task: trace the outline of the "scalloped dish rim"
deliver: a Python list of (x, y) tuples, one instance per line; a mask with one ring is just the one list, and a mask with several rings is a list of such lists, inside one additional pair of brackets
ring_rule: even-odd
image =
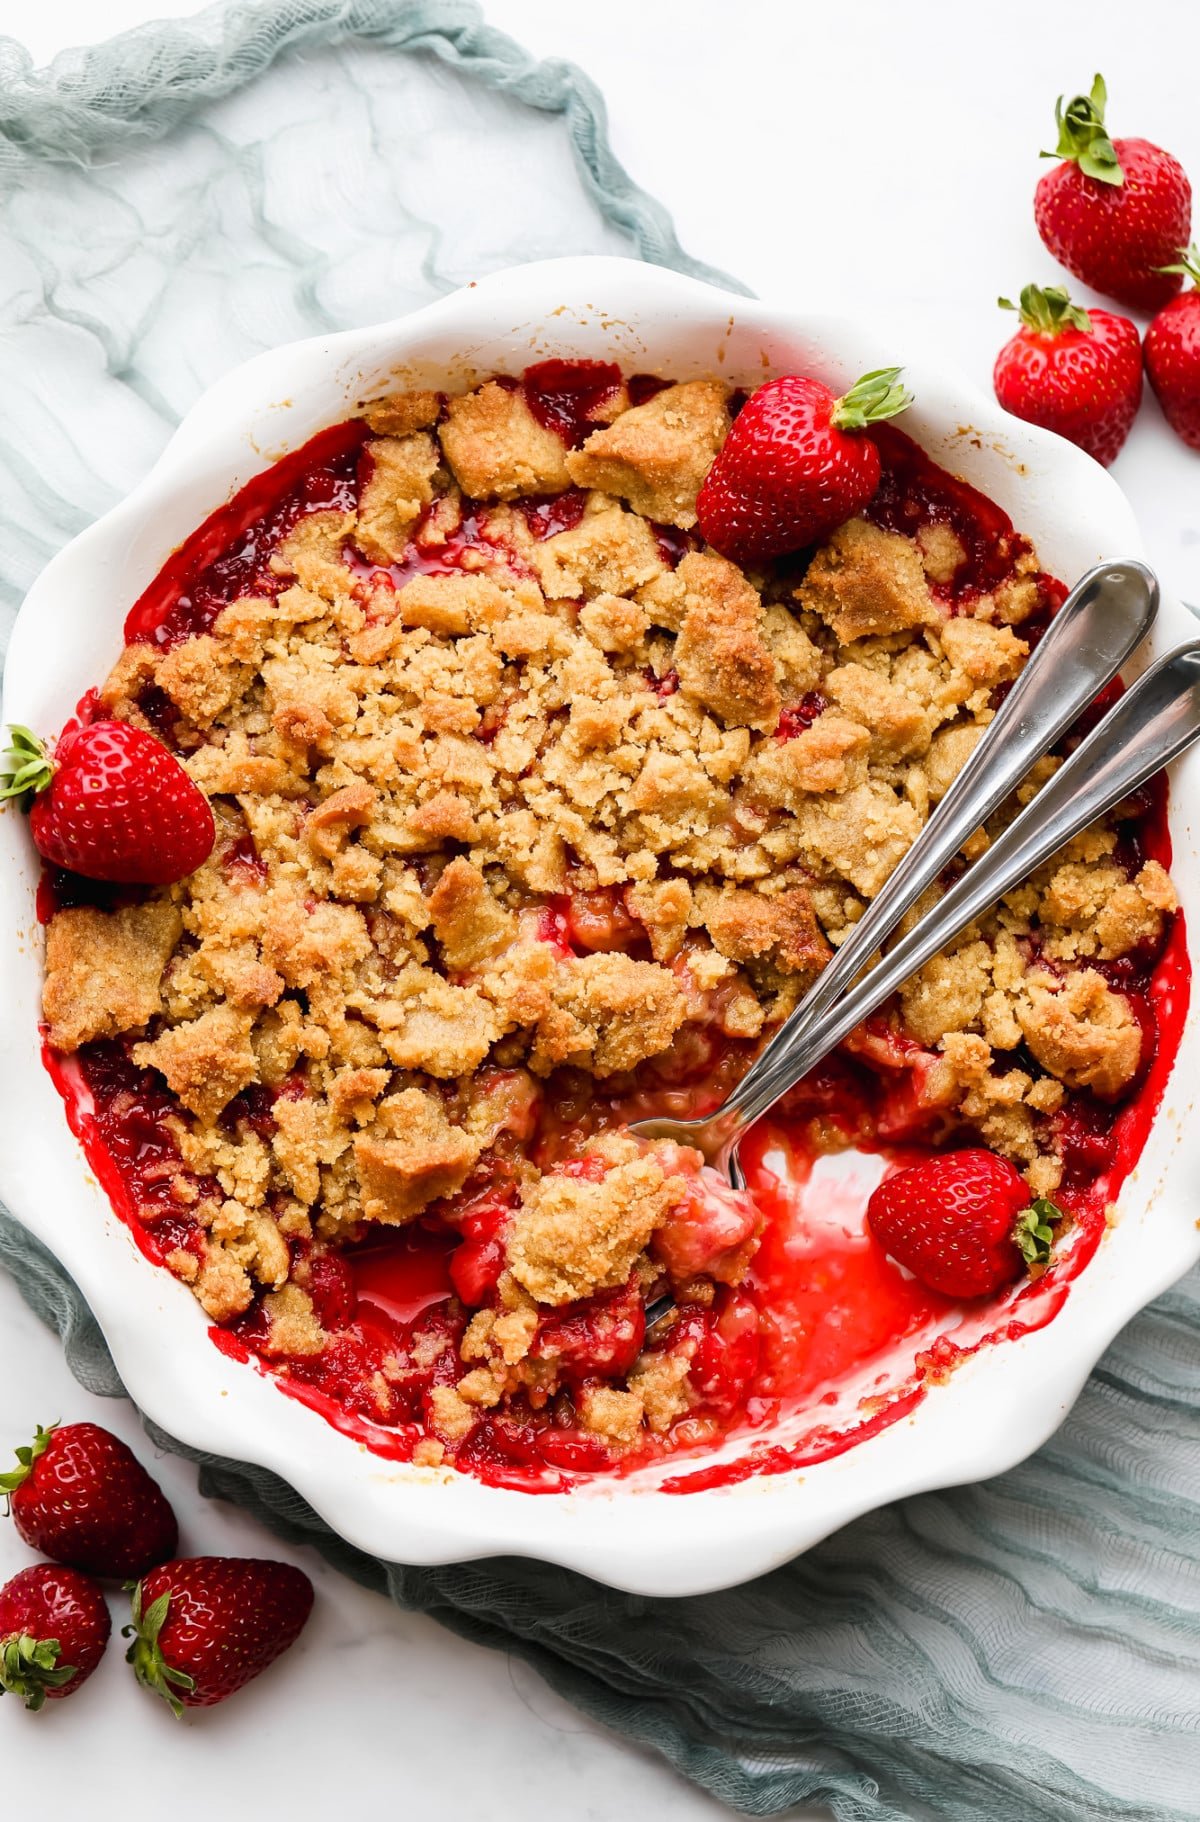
[[(1048, 1326), (974, 1355), (902, 1420), (818, 1465), (673, 1497), (630, 1476), (534, 1497), (447, 1471), (384, 1461), (215, 1346), (189, 1289), (146, 1259), (90, 1172), (39, 1053), (40, 939), (35, 915), (36, 859), (20, 815), (0, 813), (0, 994), (9, 1012), (0, 1032), (0, 1197), (71, 1273), (96, 1315), (127, 1389), (146, 1416), (186, 1446), (266, 1467), (284, 1479), (348, 1542), (387, 1560), (436, 1565), (510, 1553), (547, 1560), (633, 1593), (683, 1595), (711, 1591), (756, 1577), (797, 1555), (848, 1521), (900, 1497), (992, 1476), (1028, 1456), (1057, 1428), (1116, 1331), (1200, 1258), (1200, 1232), (1184, 1189), (1200, 1170), (1200, 1137), (1178, 1086), (1200, 1069), (1200, 1030), (1194, 1001), (1184, 1023), (1176, 1063), (1141, 1157), (1121, 1190), (1118, 1220)], [(233, 370), (202, 395), (140, 486), (51, 560), (28, 594), (14, 629), (4, 687), (3, 720), (61, 727), (85, 689), (108, 670), (126, 612), (176, 544), (253, 474), (386, 385), (452, 385), (554, 354), (615, 360), (682, 379), (712, 372), (731, 384), (750, 383), (803, 362), (836, 384), (886, 360), (902, 360), (918, 401), (906, 425), (931, 454), (992, 496), (1033, 539), (1049, 569), (1069, 579), (1103, 557), (1145, 555), (1133, 512), (1113, 479), (1073, 446), (1017, 420), (926, 351), (863, 323), (775, 307), (630, 259), (591, 257), (549, 261), (496, 274), (392, 322), (286, 345)], [(1200, 750), (1171, 771), (1172, 868), (1186, 916), (1200, 924), (1200, 861), (1194, 805), (1200, 805)], [(1142, 661), (1161, 655), (1196, 629), (1184, 608), (1165, 600)], [(736, 1457), (736, 1438), (716, 1453)]]

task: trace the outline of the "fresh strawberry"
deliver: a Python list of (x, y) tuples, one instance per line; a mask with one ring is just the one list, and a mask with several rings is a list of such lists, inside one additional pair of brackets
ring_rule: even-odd
[(100, 1426), (88, 1422), (38, 1429), (32, 1444), (16, 1449), (18, 1468), (0, 1476), (0, 1493), (8, 1494), (9, 1508), (19, 1534), (31, 1547), (54, 1560), (90, 1574), (123, 1580), (138, 1576), (173, 1553), (178, 1537), (176, 1518), (164, 1495), (124, 1442)]
[(1054, 1223), (1062, 1212), (1045, 1198), (1031, 1201), (1028, 1186), (1010, 1163), (979, 1147), (934, 1156), (885, 1179), (872, 1193), (867, 1210), (868, 1227), (890, 1256), (930, 1290), (957, 1299), (987, 1296), (1015, 1281), (1026, 1267), (1042, 1269), (1049, 1258)]
[(1144, 355), (1147, 374), (1169, 424), (1187, 445), (1200, 450), (1200, 253), (1194, 245), (1180, 255), (1175, 270), (1191, 278), (1194, 286), (1162, 308), (1149, 326), (1144, 337)]
[(741, 564), (756, 564), (817, 542), (869, 503), (879, 484), (882, 462), (866, 427), (897, 415), (913, 401), (899, 382), (899, 367), (867, 373), (841, 399), (817, 379), (789, 375), (760, 385), (740, 411), (701, 488), (697, 502), (698, 526), (713, 549)]
[(133, 1640), (126, 1655), (141, 1683), (167, 1700), (178, 1717), (185, 1707), (206, 1707), (220, 1703), (267, 1668), (298, 1636), (312, 1611), (313, 1587), (306, 1574), (291, 1565), (271, 1560), (203, 1557), (166, 1562), (141, 1579), (132, 1596), (132, 1624), (123, 1630)]
[(214, 817), (207, 800), (176, 759), (154, 736), (121, 721), (98, 721), (68, 730), (57, 743), (52, 758), (27, 727), (10, 728), (10, 746), (0, 773), (0, 798), (18, 798), (30, 807), (30, 829), (40, 853), (54, 865), (96, 880), (147, 885), (174, 883), (197, 869), (209, 856), (215, 841)]
[[(1002, 406), (1014, 415), (1066, 437), (1106, 466), (1114, 459), (1126, 439), (1140, 403), (1143, 384), (1140, 339), (1135, 325), (1128, 319), (1098, 309), (1089, 311), (1072, 304), (1064, 288), (1027, 285), (1021, 292), (1019, 308), (1021, 327), (999, 353), (993, 373), (995, 393)], [(1018, 308), (1005, 299), (999, 299), (1002, 308)]]
[(1055, 109), (1059, 135), (1056, 152), (1042, 154), (1064, 161), (1041, 177), (1035, 195), (1035, 217), (1040, 236), (1051, 254), (1075, 276), (1101, 293), (1132, 307), (1152, 311), (1163, 305), (1181, 289), (1180, 276), (1170, 264), (1190, 238), (1191, 188), (1183, 168), (1169, 153), (1141, 138), (1109, 140), (1104, 121), (1107, 88), (1098, 74), (1089, 96), (1075, 96), (1065, 107), (1061, 96)]
[(0, 1691), (22, 1696), (27, 1709), (38, 1711), (46, 1700), (59, 1700), (76, 1692), (93, 1672), (104, 1653), (111, 1630), (111, 1619), (102, 1593), (93, 1581), (73, 1570), (41, 1563), (22, 1570), (0, 1590)]

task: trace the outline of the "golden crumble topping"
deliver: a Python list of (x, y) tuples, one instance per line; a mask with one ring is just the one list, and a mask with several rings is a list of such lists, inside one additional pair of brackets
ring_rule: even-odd
[[(698, 542), (695, 495), (731, 424), (729, 390), (710, 380), (666, 386), (637, 403), (623, 383), (595, 405), (574, 448), (510, 381), (492, 380), (457, 398), (401, 393), (367, 410), (356, 490), (298, 515), (272, 545), (264, 573), (179, 639), (130, 643), (100, 693), (105, 711), (164, 733), (215, 807), (219, 840), (195, 875), (134, 905), (63, 908), (49, 921), (44, 1009), (50, 1043), (64, 1053), (117, 1038), (174, 1096), (179, 1196), (198, 1232), (167, 1259), (219, 1323), (257, 1309), (266, 1354), (317, 1358), (336, 1329), (316, 1268), (328, 1253), (376, 1228), (407, 1227), (505, 1169), (505, 1218), (484, 1301), (456, 1340), (374, 1370), (366, 1395), (385, 1420), (412, 1372), (434, 1370), (422, 1460), (434, 1464), (515, 1388), (537, 1409), (555, 1396), (570, 1337), (554, 1340), (550, 1312), (664, 1283), (701, 1309), (745, 1271), (755, 1235), (732, 1227), (694, 1246), (688, 1168), (587, 1126), (563, 1159), (524, 1151), (537, 1107), (564, 1082), (627, 1098), (649, 1069), (701, 1081), (714, 1044), (730, 1059), (725, 1089), (843, 941), (949, 786), (1021, 665), (1051, 600), (1032, 551), (1016, 538), (1003, 572), (957, 592), (969, 555), (953, 525), (934, 519), (908, 533), (866, 516), (848, 521), (804, 564), (749, 574)], [(1054, 1120), (1069, 1092), (1118, 1096), (1140, 1069), (1142, 1026), (1104, 968), (1159, 941), (1175, 894), (1157, 861), (1128, 862), (1113, 824), (1089, 831), (920, 971), (855, 1052), (914, 1083), (924, 1132), (974, 1131), (1049, 1194), (1063, 1174)], [(579, 1426), (620, 1450), (696, 1408), (688, 1349), (642, 1350), (632, 1315), (614, 1306), (614, 1359), (632, 1334), (626, 1364), (577, 1395)]]
[(142, 1030), (163, 1010), (162, 985), (164, 971), (182, 932), (182, 920), (176, 906), (167, 899), (107, 912), (85, 906), (64, 909), (53, 917), (47, 930), (46, 967), (43, 1008), (50, 1043), (60, 1050), (73, 1051), (86, 1042)]
[(696, 524), (696, 498), (700, 487), (731, 426), (724, 387), (713, 381), (693, 381), (666, 388), (644, 403), (626, 410), (609, 426), (590, 435), (583, 448), (567, 457), (567, 469), (574, 484), (618, 496), (645, 518), (686, 529)]

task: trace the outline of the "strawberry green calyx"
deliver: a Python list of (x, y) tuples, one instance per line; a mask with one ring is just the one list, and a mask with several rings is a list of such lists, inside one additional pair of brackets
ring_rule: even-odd
[(1060, 286), (1041, 287), (1029, 283), (1021, 290), (1019, 305), (1014, 305), (1008, 298), (1000, 297), (997, 301), (1000, 308), (1018, 311), (1024, 325), (1035, 332), (1052, 336), (1072, 329), (1091, 334), (1092, 328), (1091, 319), (1086, 309), (1072, 303), (1066, 289)]
[(61, 1646), (57, 1639), (41, 1640), (23, 1634), (8, 1637), (0, 1646), (0, 1693), (11, 1693), (22, 1698), (27, 1709), (36, 1712), (43, 1707), (48, 1690), (63, 1688), (77, 1673), (77, 1666), (60, 1664)]
[(39, 1425), (32, 1444), (19, 1447), (15, 1450), (18, 1467), (0, 1475), (0, 1494), (5, 1498), (5, 1512), (9, 1509), (11, 1497), (29, 1476), (36, 1461), (45, 1452), (57, 1424), (44, 1427)]
[(164, 1591), (143, 1614), (141, 1583), (133, 1587), (131, 1603), (132, 1623), (122, 1629), (122, 1636), (133, 1638), (126, 1655), (140, 1684), (167, 1700), (177, 1718), (182, 1718), (185, 1708), (174, 1689), (192, 1691), (196, 1683), (190, 1675), (174, 1668), (164, 1658), (158, 1639), (169, 1609), (170, 1593)]
[(842, 430), (859, 430), (897, 416), (913, 403), (913, 395), (899, 382), (900, 366), (867, 372), (840, 398), (836, 400), (830, 418), (831, 425)]
[(1048, 1198), (1038, 1198), (1019, 1214), (1013, 1233), (1013, 1238), (1033, 1275), (1039, 1275), (1049, 1262), (1054, 1235), (1054, 1224), (1062, 1220), (1064, 1212)]
[(1124, 184), (1124, 174), (1114, 146), (1106, 130), (1104, 116), (1107, 99), (1106, 84), (1097, 72), (1089, 95), (1076, 95), (1064, 107), (1064, 98), (1060, 96), (1056, 104), (1055, 115), (1059, 138), (1055, 152), (1041, 152), (1042, 157), (1065, 159), (1076, 163), (1085, 175), (1115, 188)]
[(11, 799), (26, 800), (24, 807), (28, 807), (28, 801), (49, 786), (55, 769), (42, 742), (27, 727), (13, 724), (9, 730), (9, 742), (0, 760), (0, 800)]
[(1194, 287), (1200, 290), (1200, 248), (1193, 242), (1189, 247), (1180, 250), (1177, 262), (1156, 268), (1160, 272), (1170, 274), (1179, 274), (1191, 279)]

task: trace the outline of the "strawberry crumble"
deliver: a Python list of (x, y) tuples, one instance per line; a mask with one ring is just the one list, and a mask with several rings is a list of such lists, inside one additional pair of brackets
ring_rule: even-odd
[[(410, 391), (372, 402), (257, 478), (177, 552), (129, 615), (124, 652), (79, 719), (123, 721), (165, 743), (213, 809), (213, 852), (180, 882), (147, 890), (46, 875), (46, 1055), (104, 1181), (150, 1253), (191, 1287), (220, 1340), (386, 1454), (535, 1487), (701, 1449), (827, 1389), (902, 1337), (937, 1332), (954, 1306), (915, 1288), (863, 1223), (822, 1262), (787, 1234), (776, 1152), (789, 1148), (801, 1174), (850, 1147), (898, 1163), (955, 1143), (987, 1147), (1062, 1213), (1055, 1253), (1100, 1223), (1129, 1157), (1135, 1112), (1161, 1086), (1176, 1028), (1160, 1020), (1168, 962), (1185, 971), (1159, 791), (1120, 806), (965, 932), (793, 1092), (745, 1148), (752, 1194), (733, 1193), (689, 1150), (631, 1139), (631, 1120), (714, 1109), (843, 941), (949, 786), (1064, 595), (998, 507), (934, 464), (893, 425), (871, 426), (881, 474), (871, 500), (818, 544), (759, 565), (729, 561), (701, 538), (696, 499), (735, 422), (742, 395), (711, 379), (666, 384), (598, 362), (549, 362), (456, 396)], [(1016, 795), (1026, 803), (1059, 761), (1049, 756)], [(926, 1380), (946, 1369), (946, 1350), (921, 1359)]]

